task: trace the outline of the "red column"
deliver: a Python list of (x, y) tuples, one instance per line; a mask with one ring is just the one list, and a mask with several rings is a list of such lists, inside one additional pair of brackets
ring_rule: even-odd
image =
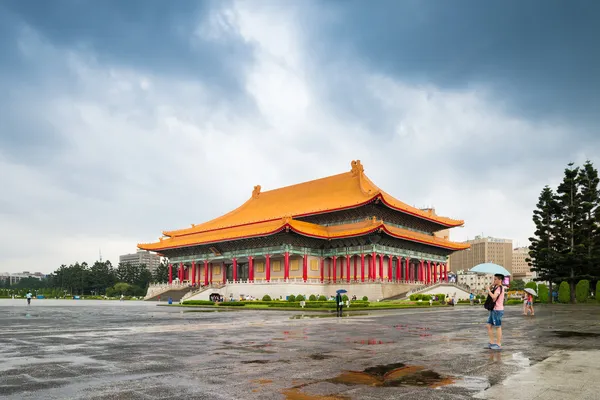
[(379, 275), (382, 282), (384, 279), (384, 265), (383, 267), (384, 261), (384, 256), (385, 255), (381, 254), (379, 256)]
[(401, 257), (397, 257), (396, 270), (396, 281), (400, 281), (401, 279), (401, 271), (400, 267), (401, 263)]
[(361, 282), (364, 282), (365, 280), (365, 257), (364, 253), (361, 253)]
[(168, 266), (168, 283), (171, 284), (172, 284), (173, 277), (172, 272), (173, 274), (172, 266), (171, 262)]
[(432, 283), (431, 262), (432, 261), (427, 261), (427, 283), (430, 284)]
[(233, 266), (232, 264), (233, 272), (233, 280), (234, 282), (237, 281), (237, 259), (235, 258), (233, 258)]
[(183, 263), (180, 263), (179, 269), (178, 271), (178, 275), (180, 283), (182, 283), (183, 279)]
[(350, 264), (350, 255), (346, 255), (346, 259), (347, 273), (347, 282), (349, 283), (351, 281)]
[(448, 282), (448, 273), (447, 264), (448, 263), (444, 264), (444, 271), (445, 281)]
[(303, 259), (303, 281), (306, 282), (307, 280), (308, 270), (307, 272), (308, 266), (308, 258), (307, 254), (304, 254)]
[(249, 281), (252, 282), (254, 281), (254, 273), (253, 262), (253, 258), (254, 257), (250, 256), (248, 258), (248, 271)]
[(409, 259), (407, 258), (405, 258), (405, 281), (409, 281)]
[(390, 282), (392, 281), (393, 273), (393, 257), (394, 256), (390, 255), (388, 257), (388, 282)]
[(320, 260), (321, 278), (321, 282), (324, 282), (324, 269), (325, 267), (324, 262), (325, 262), (323, 257), (321, 257)]
[(425, 282), (425, 277), (424, 264), (424, 260), (421, 259), (420, 262), (419, 268), (420, 276), (420, 280), (421, 282)]
[(358, 280), (357, 275), (357, 263), (358, 259), (357, 255), (353, 255), (352, 257), (354, 262), (354, 281), (356, 281)]
[(284, 279), (287, 280), (289, 279), (289, 252), (286, 251), (284, 257)]
[(438, 279), (437, 272), (437, 265), (434, 261), (433, 268), (433, 279), (434, 283), (437, 283)]
[(208, 276), (208, 272), (209, 264), (208, 260), (205, 260), (204, 263), (204, 285), (208, 285), (208, 280), (209, 282)]
[(226, 264), (223, 262), (221, 266), (222, 280), (223, 284), (225, 284), (227, 279), (226, 276)]
[(344, 277), (344, 262), (345, 258), (344, 257), (340, 257), (340, 281), (344, 282), (343, 281)]
[(192, 261), (192, 285), (195, 285), (196, 281), (196, 265), (195, 261)]
[(337, 277), (337, 270), (336, 266), (337, 258), (338, 257), (334, 256), (332, 258), (332, 267), (333, 279), (333, 283), (336, 283)]
[(371, 256), (372, 262), (372, 266), (371, 264), (372, 269), (372, 273), (371, 278), (374, 280), (376, 280), (377, 276), (377, 255), (373, 252)]
[(213, 271), (214, 265), (210, 264), (212, 265), (209, 268), (209, 283), (212, 284), (213, 282)]
[(267, 254), (265, 257), (266, 257), (265, 266), (265, 271), (266, 275), (265, 278), (267, 282), (270, 282), (270, 255)]

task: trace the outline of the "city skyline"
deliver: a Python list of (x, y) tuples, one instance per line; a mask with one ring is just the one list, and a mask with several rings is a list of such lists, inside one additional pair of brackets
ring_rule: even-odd
[(382, 1), (377, 8), (358, 2), (240, 2), (184, 1), (173, 3), (147, 1), (74, 3), (63, 1), (39, 3), (12, 1), (0, 2), (1, 90), (9, 95), (0, 100), (0, 183), (4, 195), (0, 200), (0, 271), (53, 271), (63, 264), (97, 261), (100, 247), (104, 258), (116, 265), (120, 255), (135, 252), (137, 243), (157, 241), (157, 232), (198, 224), (224, 214), (250, 198), (255, 184), (264, 191), (346, 171), (349, 161), (360, 158), (369, 177), (396, 198), (420, 208), (435, 206), (437, 214), (465, 219), (465, 227), (452, 231), (451, 240), (464, 241), (482, 233), (509, 238), (522, 247), (533, 234), (532, 213), (543, 185), (557, 186), (568, 162), (599, 161), (599, 60), (594, 42), (600, 31), (595, 20), (600, 3), (581, 1), (581, 8), (558, 2), (504, 2), (490, 6), (474, 0), (462, 5)]

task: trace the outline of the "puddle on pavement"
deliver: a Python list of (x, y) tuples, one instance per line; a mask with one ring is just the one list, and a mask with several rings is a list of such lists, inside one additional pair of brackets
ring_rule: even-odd
[(328, 379), (327, 382), (349, 385), (363, 385), (379, 387), (413, 386), (434, 388), (455, 383), (453, 378), (445, 376), (421, 366), (409, 365), (401, 363), (393, 363), (395, 364), (382, 365), (368, 368), (363, 371), (347, 371), (332, 379)]
[[(290, 316), (289, 318), (294, 320), (301, 319), (323, 318), (335, 318), (338, 316), (337, 315), (333, 313), (329, 313), (327, 314), (303, 314)], [(348, 314), (350, 313), (346, 314), (341, 315), (344, 319), (346, 317), (357, 316), (365, 316), (372, 315), (369, 313), (356, 313)]]
[(349, 400), (351, 397), (336, 395), (314, 395), (303, 393), (300, 388), (294, 388), (290, 389), (287, 389), (282, 392), (286, 400)]
[(240, 362), (243, 364), (267, 364), (271, 362), (270, 360), (245, 360)]
[(187, 310), (182, 310), (181, 313), (212, 313), (227, 312), (231, 312), (234, 310), (220, 309), (222, 310), (212, 309), (191, 309)]
[(334, 358), (334, 356), (324, 354), (320, 354), (321, 353), (317, 354), (312, 354), (308, 357), (314, 360), (323, 360), (327, 359)]
[(586, 332), (566, 331), (553, 331), (554, 334), (560, 338), (570, 338), (574, 337), (579, 338), (593, 338), (600, 337), (599, 333)]

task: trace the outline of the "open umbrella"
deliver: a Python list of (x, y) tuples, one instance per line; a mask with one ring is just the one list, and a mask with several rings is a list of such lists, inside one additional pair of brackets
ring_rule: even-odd
[(534, 289), (530, 288), (525, 288), (524, 291), (532, 295), (537, 297), (538, 296), (537, 293)]
[(503, 267), (499, 265), (492, 263), (483, 263), (471, 268), (470, 271), (479, 273), (488, 274), (501, 274), (505, 276), (509, 276), (512, 274)]
[(335, 292), (337, 293), (341, 293), (339, 294), (347, 293), (347, 290), (344, 289), (340, 289)]

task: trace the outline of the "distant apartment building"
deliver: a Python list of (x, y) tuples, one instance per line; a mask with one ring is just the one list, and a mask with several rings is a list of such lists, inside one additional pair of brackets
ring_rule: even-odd
[(150, 272), (154, 274), (154, 273), (160, 264), (162, 258), (158, 255), (145, 250), (139, 250), (135, 253), (122, 255), (119, 258), (119, 262), (122, 264), (129, 263), (127, 264), (138, 266), (143, 264), (147, 267)]
[(493, 275), (487, 274), (480, 274), (468, 271), (459, 271), (456, 276), (457, 278), (457, 283), (468, 286), (470, 290), (478, 294), (484, 292), (493, 282)]
[(530, 265), (526, 261), (529, 257), (529, 247), (518, 247), (513, 249), (513, 260), (512, 265), (513, 279), (521, 279), (525, 281), (531, 281), (534, 277), (534, 273), (532, 273)]
[(28, 271), (24, 271), (20, 273), (0, 273), (0, 281), (9, 281), (10, 285), (14, 285), (18, 283), (22, 279), (29, 278), (33, 278), (41, 280), (47, 276), (40, 272), (36, 272), (32, 273)]
[(510, 271), (512, 271), (513, 261), (513, 245), (511, 239), (502, 239), (489, 237), (477, 236), (473, 240), (469, 240), (465, 242), (471, 245), (470, 249), (459, 251), (450, 255), (450, 270), (454, 272), (463, 271), (467, 271), (477, 265), (483, 263), (490, 262), (500, 265)]

